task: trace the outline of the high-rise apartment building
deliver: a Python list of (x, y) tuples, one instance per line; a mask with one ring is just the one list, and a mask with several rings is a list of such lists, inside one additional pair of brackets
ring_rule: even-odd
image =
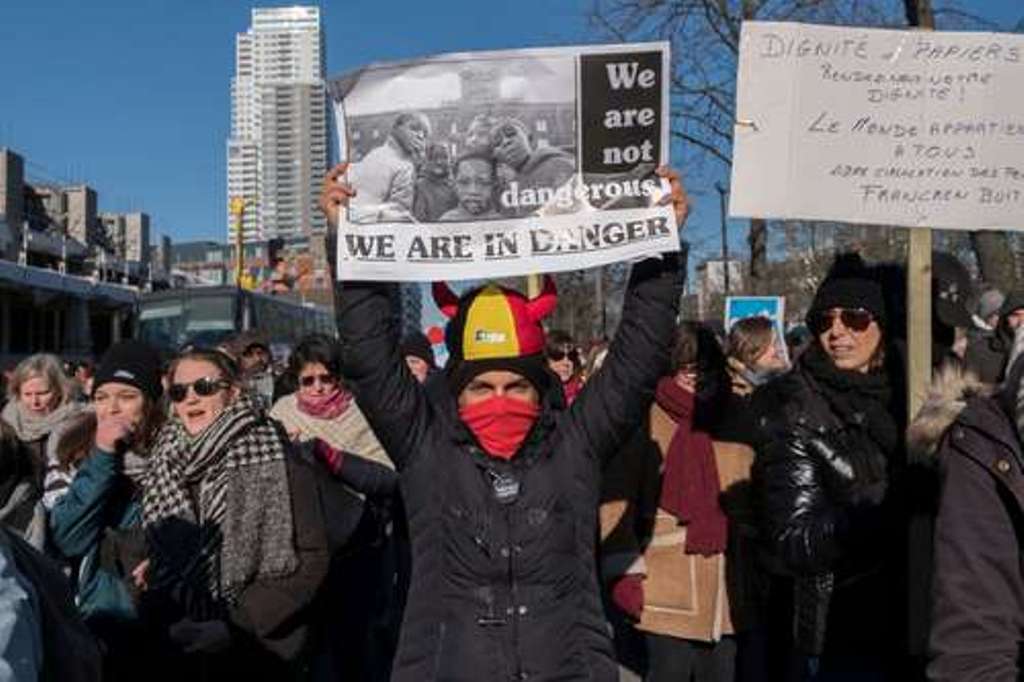
[[(231, 88), (232, 100), (231, 135), (227, 144), (227, 206), (233, 196), (245, 199), (246, 209), (243, 218), (243, 239), (250, 241), (299, 236), (324, 230), (326, 223), (316, 207), (319, 190), (328, 165), (329, 139), (326, 92), (324, 87), (325, 53), (319, 9), (314, 7), (253, 8), (251, 28), (236, 37), (236, 68)], [(235, 218), (226, 209), (228, 238), (235, 239)]]

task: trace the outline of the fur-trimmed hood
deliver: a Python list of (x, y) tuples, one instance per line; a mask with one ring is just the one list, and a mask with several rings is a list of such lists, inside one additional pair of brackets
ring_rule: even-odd
[(962, 368), (947, 365), (938, 372), (928, 390), (924, 404), (909, 426), (907, 432), (907, 443), (908, 453), (911, 459), (924, 459), (934, 455), (943, 436), (965, 408), (969, 399), (973, 397), (985, 397), (994, 394), (994, 387), (981, 382), (975, 374)]

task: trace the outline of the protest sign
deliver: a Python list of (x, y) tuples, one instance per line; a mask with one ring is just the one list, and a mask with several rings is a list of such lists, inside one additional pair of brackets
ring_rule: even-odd
[(1024, 97), (1019, 86), (1024, 73), (1024, 36), (987, 33), (950, 33), (831, 27), (790, 23), (744, 22), (741, 40), (730, 214), (736, 216), (824, 220), (955, 229), (1003, 229), (1024, 226)]
[(351, 162), (348, 179), (357, 191), (338, 230), (338, 274), (345, 279), (425, 280), (494, 277), (579, 269), (680, 248), (672, 207), (656, 205), (668, 192), (668, 184), (654, 174), (655, 167), (668, 162), (670, 54), (667, 42), (638, 44), (453, 54), (399, 63), (375, 64), (328, 82), (342, 158)]
[(746, 297), (727, 297), (725, 305), (725, 328), (727, 335), (737, 321), (751, 317), (764, 317), (772, 321), (776, 331), (775, 340), (781, 356), (788, 360), (788, 349), (785, 342), (785, 297), (757, 296), (748, 296)]

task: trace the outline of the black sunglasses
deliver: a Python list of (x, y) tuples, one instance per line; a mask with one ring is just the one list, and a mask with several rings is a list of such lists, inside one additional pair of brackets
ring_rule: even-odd
[(230, 382), (224, 379), (220, 379), (209, 377), (203, 377), (191, 383), (172, 383), (168, 389), (168, 395), (171, 401), (176, 403), (181, 402), (186, 398), (190, 387), (194, 390), (197, 396), (205, 397), (213, 395), (219, 391), (230, 387)]
[(578, 362), (579, 354), (575, 349), (567, 351), (564, 349), (558, 349), (556, 350), (551, 350), (546, 356), (552, 361), (557, 362), (561, 361), (567, 357), (574, 362)]
[(819, 335), (832, 328), (837, 316), (844, 327), (855, 332), (864, 332), (874, 320), (873, 313), (864, 309), (849, 309), (845, 308), (837, 311), (833, 310), (825, 310), (814, 313), (809, 320), (809, 325), (814, 335)]
[(299, 379), (300, 384), (304, 387), (312, 387), (316, 381), (319, 380), (321, 384), (330, 386), (337, 384), (337, 378), (331, 374), (321, 374), (319, 375), (310, 375), (304, 376)]

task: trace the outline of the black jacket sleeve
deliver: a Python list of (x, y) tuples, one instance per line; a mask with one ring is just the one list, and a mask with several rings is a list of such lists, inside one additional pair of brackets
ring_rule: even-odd
[(353, 387), (359, 406), (385, 450), (398, 469), (406, 467), (415, 453), (421, 450), (428, 419), (429, 402), (422, 388), (411, 374), (398, 351), (398, 332), (395, 326), (391, 302), (395, 291), (395, 285), (372, 282), (353, 282), (335, 288), (344, 377)]
[(345, 453), (341, 468), (337, 475), (345, 483), (364, 495), (373, 496), (390, 496), (396, 491), (398, 484), (398, 474), (393, 470), (381, 464), (350, 453)]
[(1019, 530), (1014, 524), (1013, 504), (1008, 504), (1009, 492), (1002, 487), (995, 474), (968, 457), (945, 448), (939, 452), (943, 480), (935, 536), (934, 607), (930, 641), (933, 658), (927, 676), (935, 682), (1006, 682), (1019, 679), (1019, 646), (1024, 630), (1024, 579), (1022, 575)]
[(591, 453), (603, 461), (617, 452), (624, 441), (637, 427), (650, 406), (658, 380), (666, 373), (673, 344), (681, 290), (680, 259), (676, 254), (667, 254), (661, 259), (647, 259), (634, 265), (625, 298), (621, 322), (602, 368), (589, 382), (569, 411), (570, 420)]
[(312, 468), (305, 463), (290, 460), (288, 469), (292, 498), (296, 550), (299, 562), (298, 568), (292, 575), (276, 580), (256, 581), (244, 589), (229, 614), (231, 628), (252, 639), (283, 660), (293, 660), (303, 652), (313, 616), (313, 603), (326, 577), (330, 558), (327, 542), (324, 516)]

